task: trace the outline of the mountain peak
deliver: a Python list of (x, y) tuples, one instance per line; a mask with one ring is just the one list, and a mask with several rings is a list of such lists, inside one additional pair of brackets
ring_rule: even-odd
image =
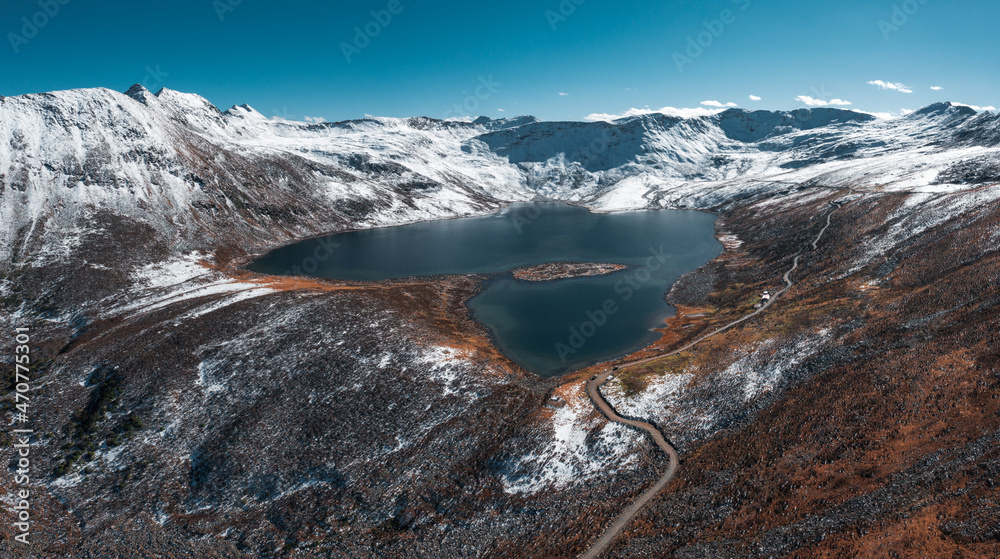
[(528, 124), (532, 124), (540, 122), (538, 118), (528, 115), (521, 115), (508, 118), (493, 119), (487, 116), (481, 116), (474, 120), (472, 124), (483, 126), (491, 130), (497, 130), (516, 127)]
[(148, 89), (141, 84), (137, 83), (129, 88), (124, 94), (147, 106), (150, 100), (155, 97)]
[(139, 83), (134, 83), (125, 93), (129, 96), (142, 93), (149, 93), (149, 91), (146, 87)]
[(783, 135), (798, 130), (809, 130), (838, 123), (867, 122), (876, 119), (871, 115), (850, 110), (834, 108), (814, 108), (812, 109), (797, 109), (789, 112), (760, 110), (730, 109), (711, 117), (730, 139), (745, 142), (755, 142), (771, 136)]
[(202, 112), (207, 111), (212, 114), (221, 114), (221, 112), (216, 106), (200, 95), (189, 93), (184, 93), (164, 87), (159, 90), (155, 95), (157, 99), (168, 104), (172, 107), (181, 111), (198, 112)]
[(915, 111), (912, 115), (918, 116), (951, 114), (971, 116), (977, 114), (976, 110), (969, 106), (948, 102), (939, 102)]
[(240, 105), (235, 105), (223, 113), (229, 116), (248, 117), (260, 118), (265, 119), (264, 115), (259, 112), (249, 105), (245, 103)]

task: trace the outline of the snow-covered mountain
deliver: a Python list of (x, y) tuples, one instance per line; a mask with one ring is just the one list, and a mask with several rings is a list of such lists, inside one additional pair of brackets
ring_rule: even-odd
[[(610, 521), (654, 475), (640, 435), (596, 416), (580, 381), (563, 386), (564, 408), (544, 406), (549, 386), (509, 364), (463, 308), (480, 280), (463, 276), (356, 285), (254, 275), (239, 266), (249, 256), (297, 239), (329, 232), (492, 211), (511, 201), (552, 197), (603, 211), (648, 207), (719, 208), (718, 231), (728, 250), (672, 296), (722, 324), (749, 306), (748, 296), (776, 286), (795, 255), (808, 251), (795, 275), (797, 286), (777, 309), (740, 329), (679, 374), (655, 379), (642, 391), (607, 389), (617, 409), (667, 427), (672, 441), (689, 447), (718, 436), (726, 457), (684, 465), (712, 473), (662, 505), (663, 526), (697, 524), (692, 540), (740, 510), (698, 500), (722, 495), (721, 482), (737, 496), (784, 464), (786, 479), (799, 481), (802, 463), (843, 471), (865, 464), (851, 448), (879, 449), (869, 460), (892, 465), (881, 449), (897, 449), (916, 465), (892, 494), (938, 504), (927, 482), (926, 455), (948, 475), (963, 471), (937, 457), (946, 435), (958, 449), (983, 432), (990, 385), (972, 363), (992, 364), (997, 232), (1000, 167), (1000, 117), (945, 102), (891, 120), (849, 110), (731, 111), (688, 120), (656, 114), (605, 122), (542, 122), (532, 117), (454, 122), (420, 118), (308, 123), (265, 117), (245, 104), (222, 111), (198, 95), (135, 86), (124, 94), (100, 88), (0, 98), (0, 324), (30, 324), (37, 365), (31, 402), (38, 440), (32, 453), (41, 523), (58, 536), (52, 557), (126, 556), (138, 547), (206, 557), (275, 557), (313, 550), (326, 556), (559, 556), (602, 522)], [(812, 419), (839, 411), (848, 414), (829, 429), (872, 437), (834, 451)], [(872, 475), (860, 474), (838, 494), (826, 494), (830, 478), (819, 475), (804, 495), (851, 503)], [(740, 447), (739, 427), (795, 388), (787, 425), (778, 405)], [(909, 518), (910, 500), (891, 508), (849, 505), (857, 517)], [(758, 511), (789, 496), (785, 492), (746, 502), (743, 511)], [(842, 508), (812, 516), (823, 527), (846, 521)], [(929, 423), (900, 424), (899, 409), (922, 410)], [(760, 452), (760, 470), (732, 460)], [(809, 247), (827, 216), (824, 243)], [(970, 465), (976, 461), (978, 441), (965, 449)], [(795, 530), (800, 540), (819, 541), (814, 532)], [(761, 439), (755, 433), (785, 433), (786, 439)], [(935, 370), (915, 377), (919, 360)], [(12, 371), (12, 347), (0, 359)], [(964, 367), (968, 376), (940, 381)], [(586, 491), (557, 491), (586, 482)]]
[(98, 214), (126, 218), (149, 226), (171, 251), (207, 250), (236, 244), (251, 251), (291, 239), (336, 230), (485, 212), (510, 201), (543, 197), (576, 201), (602, 211), (646, 207), (711, 207), (739, 195), (806, 181), (847, 187), (863, 183), (892, 188), (936, 183), (997, 180), (1000, 117), (959, 105), (937, 104), (896, 119), (878, 119), (866, 113), (831, 108), (785, 112), (728, 110), (714, 116), (685, 119), (656, 114), (605, 122), (542, 122), (530, 117), (464, 123), (422, 118), (376, 118), (334, 123), (309, 123), (267, 118), (246, 104), (221, 111), (200, 96), (164, 89), (154, 95), (138, 84), (124, 93), (99, 88), (0, 98), (0, 260), (47, 259), (66, 254)]

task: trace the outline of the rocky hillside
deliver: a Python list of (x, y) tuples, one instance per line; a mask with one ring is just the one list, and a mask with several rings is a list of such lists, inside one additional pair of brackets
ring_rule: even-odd
[[(595, 414), (575, 377), (543, 383), (504, 359), (464, 308), (479, 279), (450, 277), (360, 284), (258, 276), (240, 268), (253, 254), (322, 233), (489, 212), (512, 201), (544, 198), (570, 201), (598, 210), (687, 207), (716, 210), (726, 253), (676, 287), (670, 297), (694, 318), (677, 321), (647, 356), (748, 310), (759, 290), (776, 287), (794, 254), (806, 255), (796, 286), (774, 310), (679, 360), (652, 366), (609, 386), (608, 396), (621, 411), (655, 421), (682, 450), (681, 476), (613, 552), (617, 556), (766, 556), (799, 553), (983, 554), (995, 548), (992, 438), (996, 435), (995, 304), (1000, 117), (945, 103), (892, 119), (833, 109), (774, 112), (732, 110), (692, 120), (656, 115), (593, 123), (541, 122), (529, 117), (468, 122), (383, 118), (320, 124), (268, 119), (246, 105), (221, 111), (197, 95), (135, 87), (126, 92), (83, 90), (0, 98), (0, 326), (32, 328), (34, 547), (29, 554), (12, 541), (12, 474), (0, 484), (0, 548), (11, 557), (158, 557), (167, 552), (204, 557), (434, 556), (569, 557), (651, 481), (663, 462), (648, 440)], [(836, 201), (841, 205), (825, 243), (813, 252), (808, 245)], [(12, 369), (14, 340), (4, 333), (0, 362)], [(14, 385), (5, 372), (2, 406), (10, 414)], [(543, 405), (552, 389), (563, 395), (564, 408)]]

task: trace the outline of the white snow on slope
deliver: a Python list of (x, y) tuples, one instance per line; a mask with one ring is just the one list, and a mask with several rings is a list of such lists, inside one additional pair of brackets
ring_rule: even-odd
[(477, 399), (475, 394), (463, 390), (462, 378), (470, 373), (473, 364), (464, 353), (454, 348), (442, 346), (430, 346), (424, 348), (416, 361), (429, 367), (429, 378), (442, 385), (444, 396), (458, 395)]
[(754, 398), (774, 389), (782, 379), (784, 375), (802, 363), (805, 359), (821, 350), (828, 340), (829, 331), (823, 330), (812, 336), (802, 338), (793, 345), (787, 345), (775, 351), (774, 340), (767, 340), (754, 347), (747, 349), (743, 355), (719, 374), (721, 378), (729, 378), (741, 384), (743, 400), (747, 404)]
[[(502, 201), (528, 200), (536, 196), (578, 201), (603, 211), (650, 207), (710, 207), (746, 193), (787, 188), (784, 183), (810, 182), (826, 186), (892, 189), (924, 187), (952, 164), (980, 154), (1000, 159), (993, 137), (999, 118), (954, 105), (935, 105), (896, 119), (876, 119), (855, 111), (820, 109), (786, 113), (734, 110), (686, 119), (653, 113), (608, 122), (538, 122), (531, 118), (458, 124), (423, 118), (373, 118), (341, 123), (298, 122), (267, 118), (246, 105), (221, 111), (199, 96), (165, 89), (156, 95), (137, 87), (124, 94), (102, 88), (0, 98), (0, 173), (8, 186), (0, 198), (0, 258), (11, 258), (15, 239), (49, 259), (60, 259), (72, 250), (74, 234), (96, 212), (107, 210), (146, 221), (164, 233), (197, 226), (196, 208), (220, 203), (230, 212), (241, 202), (204, 188), (204, 174), (229, 174), (225, 166), (257, 161), (270, 170), (274, 161), (286, 161), (300, 169), (314, 194), (333, 208), (354, 204), (369, 204), (373, 210), (355, 225), (369, 227), (480, 213)], [(228, 154), (222, 169), (205, 169), (202, 160), (207, 145)], [(289, 177), (274, 177), (283, 186)]]
[[(608, 422), (594, 415), (594, 409), (584, 391), (584, 385), (579, 383), (572, 387), (567, 395), (567, 405), (554, 411), (551, 424), (552, 442), (541, 450), (520, 457), (513, 470), (518, 471), (538, 472), (532, 475), (509, 475), (504, 478), (504, 489), (510, 493), (532, 493), (544, 490), (561, 489), (573, 484), (577, 484), (618, 469), (632, 467), (636, 461), (634, 450), (641, 434), (620, 424)], [(594, 429), (598, 429), (596, 438), (588, 445), (587, 437)]]
[(688, 439), (696, 434), (707, 436), (716, 430), (719, 422), (732, 406), (745, 406), (755, 399), (777, 388), (785, 377), (808, 358), (822, 350), (830, 341), (830, 331), (822, 330), (802, 337), (789, 344), (779, 345), (773, 340), (766, 340), (744, 350), (733, 362), (718, 371), (707, 373), (712, 376), (713, 395), (699, 394), (701, 382), (695, 382), (696, 376), (693, 372), (685, 370), (652, 378), (644, 391), (626, 397), (621, 381), (613, 381), (604, 385), (603, 392), (607, 400), (621, 415), (651, 419), (661, 427), (668, 438)]
[(205, 304), (177, 318), (177, 322), (196, 318), (238, 302), (270, 294), (277, 291), (259, 283), (236, 280), (203, 264), (206, 255), (196, 252), (174, 259), (148, 265), (133, 273), (133, 287), (128, 297), (122, 298), (124, 302), (111, 306), (110, 314), (132, 314), (138, 312), (151, 312), (180, 303), (201, 298), (209, 298)]

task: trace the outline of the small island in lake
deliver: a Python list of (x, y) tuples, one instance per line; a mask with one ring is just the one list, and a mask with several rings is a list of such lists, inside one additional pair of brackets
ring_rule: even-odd
[(511, 273), (516, 280), (539, 282), (584, 277), (588, 277), (604, 275), (625, 269), (629, 266), (620, 264), (600, 263), (585, 263), (557, 262), (515, 269)]

